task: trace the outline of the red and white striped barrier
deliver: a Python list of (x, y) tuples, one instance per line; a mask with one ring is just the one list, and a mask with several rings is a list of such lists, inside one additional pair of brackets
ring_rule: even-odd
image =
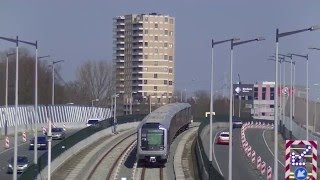
[(256, 154), (254, 150), (252, 150), (251, 159), (252, 164), (255, 165), (255, 164), (256, 156), (255, 158)]
[(66, 124), (64, 122), (63, 126), (63, 130), (66, 131)]
[(43, 134), (44, 135), (45, 135), (47, 131), (45, 127), (42, 128)]
[(257, 158), (257, 169), (260, 170), (261, 168), (261, 157), (259, 155)]
[(251, 156), (252, 147), (250, 145), (248, 146), (247, 155), (249, 159)]
[(268, 165), (267, 172), (267, 180), (272, 180), (272, 168), (269, 166)]
[(27, 141), (26, 132), (23, 132), (22, 134), (22, 138), (23, 142), (26, 142)]
[(56, 128), (56, 127), (52, 122), (52, 128)]
[(266, 168), (266, 163), (263, 161), (261, 164), (261, 175), (263, 176), (265, 174)]
[(5, 140), (5, 148), (9, 149), (8, 148), (10, 147), (10, 144), (9, 137), (6, 137)]

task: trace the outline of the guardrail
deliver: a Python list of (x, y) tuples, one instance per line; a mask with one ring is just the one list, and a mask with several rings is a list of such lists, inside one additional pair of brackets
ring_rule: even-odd
[[(96, 126), (91, 126), (83, 129), (79, 131), (58, 143), (52, 149), (52, 161), (58, 157), (60, 155), (79, 142), (92, 135), (100, 131), (110, 127), (113, 126), (113, 118), (109, 118), (102, 121)], [(28, 168), (19, 178), (20, 179), (35, 179), (39, 172), (40, 173), (47, 165), (47, 152), (43, 154), (38, 158), (38, 165), (33, 164), (30, 166)], [(142, 114), (138, 115), (131, 115), (121, 116), (117, 117), (117, 120), (118, 124), (123, 124), (125, 123), (141, 121), (146, 115)]]

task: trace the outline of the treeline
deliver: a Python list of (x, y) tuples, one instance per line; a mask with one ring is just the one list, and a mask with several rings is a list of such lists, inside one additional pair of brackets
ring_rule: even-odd
[[(76, 79), (66, 83), (60, 75), (61, 65), (55, 65), (55, 104), (62, 104), (73, 103), (79, 105), (91, 105), (91, 99), (99, 99), (99, 101), (94, 103), (97, 105), (106, 107), (110, 105), (110, 99), (111, 95), (114, 90), (112, 85), (113, 75), (111, 62), (105, 60), (99, 61), (91, 61), (89, 60), (79, 66), (76, 72)], [(19, 105), (27, 105), (34, 104), (35, 74), (35, 56), (25, 49), (20, 48), (19, 51), (19, 96), (18, 94)], [(51, 104), (52, 100), (52, 69), (50, 66), (52, 61), (48, 57), (48, 60), (42, 60), (38, 61), (38, 104)], [(8, 75), (8, 105), (14, 105), (15, 99), (15, 64), (16, 66), (15, 56), (9, 56)], [(10, 52), (14, 52), (14, 50), (10, 50), (0, 53), (0, 106), (5, 105), (6, 69), (6, 53)]]

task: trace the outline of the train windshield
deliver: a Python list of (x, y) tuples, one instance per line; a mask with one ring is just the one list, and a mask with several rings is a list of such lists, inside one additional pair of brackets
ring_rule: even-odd
[(142, 129), (141, 136), (141, 148), (144, 150), (162, 150), (164, 146), (164, 130), (158, 129)]

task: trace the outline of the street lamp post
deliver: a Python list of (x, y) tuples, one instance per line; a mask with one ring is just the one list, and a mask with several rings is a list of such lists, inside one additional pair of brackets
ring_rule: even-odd
[(8, 68), (9, 60), (9, 56), (16, 54), (14, 53), (7, 53), (6, 56), (6, 82), (5, 97), (5, 126), (4, 124), (5, 132), (5, 136), (7, 136), (7, 128), (8, 112)]
[(213, 87), (214, 67), (213, 50), (214, 46), (220, 44), (228, 42), (235, 41), (239, 40), (239, 38), (231, 38), (233, 39), (229, 39), (221, 41), (216, 41), (216, 42), (212, 39), (211, 57), (211, 79), (210, 102), (210, 133), (209, 154), (210, 168), (212, 165), (212, 156), (213, 150), (212, 152), (213, 147), (212, 146), (213, 141), (212, 137), (213, 138), (212, 122), (213, 116), (212, 118), (213, 108)]
[(306, 130), (306, 140), (309, 140), (309, 62), (308, 53), (307, 55), (303, 55), (295, 54), (291, 53), (290, 55), (299, 57), (307, 59), (306, 60), (307, 77), (306, 88), (306, 127), (307, 125)]
[[(293, 68), (292, 55), (288, 55), (278, 54), (283, 57), (283, 62), (291, 63), (290, 64), (290, 89), (289, 93), (290, 101), (290, 123), (289, 121), (290, 127), (290, 136), (291, 138), (292, 122), (292, 96), (290, 95), (293, 87)], [(283, 96), (282, 100), (283, 104), (282, 114), (283, 114), (282, 118), (284, 122), (287, 122), (285, 116), (285, 108), (286, 106), (285, 99), (286, 101), (285, 94), (281, 93)], [(284, 87), (286, 86), (285, 75), (286, 71), (285, 70), (285, 63), (283, 64), (284, 68), (284, 76), (283, 74), (284, 80)], [(290, 61), (288, 61), (284, 58), (290, 58)]]
[[(312, 31), (320, 29), (320, 27), (318, 26), (314, 26), (309, 28), (299, 30), (281, 33), (279, 33), (279, 29), (276, 29), (276, 52), (275, 79), (276, 79), (275, 83), (276, 95), (275, 100), (275, 104), (277, 107), (278, 103), (278, 60), (279, 44), (279, 40), (282, 36), (283, 37), (299, 33), (307, 31)], [(278, 138), (277, 134), (278, 130), (278, 109), (276, 108), (275, 111), (274, 130), (274, 172), (274, 179), (277, 180), (278, 178)]]
[(16, 180), (17, 178), (17, 154), (18, 150), (17, 141), (17, 131), (18, 111), (18, 88), (19, 90), (18, 81), (19, 83), (18, 79), (19, 63), (19, 57), (18, 53), (19, 49), (19, 39), (17, 35), (16, 38), (17, 39), (13, 39), (4, 37), (0, 37), (1, 40), (3, 40), (17, 44), (16, 45), (16, 71), (15, 88), (15, 113), (14, 120), (15, 124), (14, 143), (14, 154), (13, 175), (13, 179)]
[(256, 41), (261, 41), (266, 39), (264, 38), (261, 37), (253, 39), (244, 41), (237, 42), (234, 42), (234, 40), (231, 40), (230, 61), (230, 93), (229, 97), (230, 101), (229, 106), (229, 134), (230, 138), (229, 147), (229, 161), (228, 172), (228, 176), (230, 180), (232, 179), (232, 144), (233, 140), (232, 139), (233, 135), (232, 130), (232, 111), (233, 97), (232, 99), (233, 93), (233, 48), (236, 46), (240, 45), (245, 44)]
[[(54, 68), (55, 64), (62, 62), (64, 62), (64, 60), (60, 60), (58, 61), (52, 61), (52, 105), (54, 105), (55, 98), (55, 94), (53, 93), (55, 93), (55, 89), (54, 85), (55, 81), (54, 83), (55, 79), (55, 75), (54, 77), (55, 72)], [(53, 120), (52, 118), (51, 120)]]

